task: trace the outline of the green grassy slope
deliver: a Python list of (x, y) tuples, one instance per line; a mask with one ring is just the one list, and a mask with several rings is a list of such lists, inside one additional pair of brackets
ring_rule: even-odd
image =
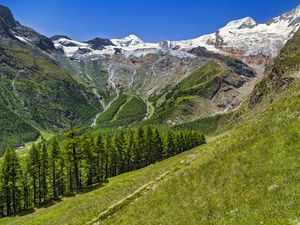
[(147, 108), (146, 104), (141, 98), (134, 96), (124, 105), (124, 106), (118, 113), (118, 114), (116, 117), (116, 121), (117, 121), (121, 124), (130, 124), (136, 121), (140, 121), (146, 116)]
[(135, 122), (141, 121), (146, 115), (147, 109), (146, 103), (141, 98), (134, 96), (121, 93), (119, 97), (115, 100), (107, 110), (100, 115), (97, 121), (98, 125), (101, 127), (109, 127), (124, 126), (129, 125)]
[[(86, 194), (66, 199), (56, 205), (41, 209), (29, 215), (0, 219), (0, 224), (83, 224), (91, 220), (98, 221), (102, 224), (249, 224), (299, 224), (300, 218), (299, 200), (300, 176), (300, 80), (297, 79), (274, 97), (272, 102), (264, 101), (254, 110), (258, 115), (242, 123), (236, 128), (230, 131), (224, 136), (206, 145), (194, 149), (143, 169), (112, 178), (104, 187)], [(288, 71), (293, 70), (299, 65), (288, 67)]]
[(119, 109), (127, 100), (128, 96), (126, 94), (122, 93), (121, 93), (117, 99), (112, 102), (110, 107), (98, 117), (97, 122), (101, 127), (104, 123), (111, 121), (119, 110)]

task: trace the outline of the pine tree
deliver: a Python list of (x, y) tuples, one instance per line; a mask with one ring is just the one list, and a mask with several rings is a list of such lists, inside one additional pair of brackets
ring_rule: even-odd
[(113, 145), (115, 157), (116, 169), (116, 175), (123, 173), (125, 170), (125, 151), (124, 153), (125, 144), (124, 133), (121, 131), (115, 134), (113, 138)]
[(57, 174), (56, 178), (57, 184), (57, 190), (58, 196), (62, 196), (66, 195), (66, 186), (65, 181), (67, 180), (66, 176), (67, 177), (65, 169), (66, 169), (66, 156), (63, 151), (62, 151), (60, 147), (57, 149), (59, 150), (57, 166)]
[(41, 179), (40, 183), (41, 189), (41, 197), (43, 200), (43, 202), (47, 201), (48, 189), (47, 176), (48, 178), (48, 156), (47, 149), (44, 143), (42, 143), (41, 148)]
[(75, 181), (75, 186), (77, 193), (81, 188), (81, 184), (79, 170), (79, 164), (80, 158), (78, 152), (78, 135), (77, 131), (73, 130), (72, 130), (68, 132), (67, 132), (65, 136), (64, 142), (65, 149), (67, 153), (70, 164), (69, 171), (69, 173), (70, 191), (73, 191), (73, 176)]
[(32, 178), (33, 194), (33, 202), (35, 206), (37, 203), (37, 199), (39, 199), (39, 187), (40, 169), (40, 158), (39, 151), (35, 144), (33, 144), (29, 151), (28, 165), (28, 169), (31, 177)]
[(92, 136), (90, 132), (87, 132), (87, 133), (80, 137), (80, 150), (81, 156), (84, 160), (84, 162), (82, 162), (82, 166), (83, 165), (81, 169), (83, 170), (82, 173), (85, 174), (87, 182), (87, 185), (89, 185), (93, 184), (93, 179), (95, 175), (95, 158), (93, 150), (95, 150), (92, 148), (94, 148)]
[(105, 156), (105, 151), (103, 142), (101, 133), (100, 133), (96, 136), (95, 141), (94, 151), (95, 153), (95, 162), (96, 176), (96, 180), (98, 183), (104, 181), (104, 174)]
[(3, 158), (2, 171), (3, 187), (4, 185), (3, 193), (5, 197), (6, 201), (6, 215), (10, 215), (18, 212), (18, 210), (20, 207), (21, 191), (20, 187), (21, 177), (21, 170), (18, 158), (15, 151), (11, 148), (7, 148), (5, 152)]
[(150, 126), (147, 126), (144, 133), (145, 133), (144, 138), (144, 149), (145, 165), (143, 166), (146, 166), (154, 162), (155, 162), (153, 148), (153, 132)]
[(124, 153), (125, 155), (125, 164), (126, 172), (133, 170), (133, 159), (134, 141), (134, 133), (131, 128), (126, 134), (125, 137)]
[(58, 172), (59, 163), (60, 159), (59, 160), (60, 154), (60, 149), (57, 141), (56, 138), (53, 138), (48, 148), (49, 158), (49, 164), (51, 176), (50, 175), (51, 179), (52, 194), (52, 198), (56, 199), (58, 196), (58, 182), (59, 178), (62, 174)]
[(167, 157), (173, 156), (175, 153), (174, 133), (171, 131), (167, 131), (166, 138), (165, 136), (164, 149), (164, 155)]
[(134, 163), (135, 169), (138, 169), (143, 167), (144, 163), (144, 131), (142, 127), (140, 127), (136, 130), (135, 134), (134, 149)]
[(153, 161), (156, 162), (162, 159), (163, 157), (163, 153), (164, 149), (162, 140), (159, 132), (158, 129), (155, 129), (153, 136)]
[(23, 207), (24, 209), (28, 209), (31, 205), (31, 195), (30, 178), (30, 174), (28, 166), (28, 164), (27, 164), (24, 171), (23, 172), (22, 186), (23, 194)]
[(104, 150), (105, 154), (104, 158), (105, 158), (104, 164), (105, 170), (105, 177), (104, 175), (105, 180), (111, 176), (110, 169), (110, 153), (112, 148), (111, 143), (111, 136), (108, 134), (106, 134), (104, 141)]
[(116, 176), (118, 171), (118, 163), (119, 159), (118, 154), (118, 135), (119, 137), (118, 133), (116, 133), (113, 135), (111, 148), (109, 152), (110, 170), (111, 177), (112, 176)]

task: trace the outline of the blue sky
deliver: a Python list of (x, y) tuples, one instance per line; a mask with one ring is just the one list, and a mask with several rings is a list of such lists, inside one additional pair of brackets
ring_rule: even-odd
[(132, 33), (147, 41), (172, 40), (179, 40), (197, 37), (203, 34), (214, 32), (231, 20), (249, 16), (260, 22), (264, 22), (271, 18), (291, 9), (300, 4), (300, 0), (205, 0), (206, 1), (197, 0), (87, 0), (0, 0), (0, 4), (8, 6), (13, 12), (15, 18), (23, 24), (31, 27), (43, 34), (50, 36), (57, 34), (64, 34), (79, 40), (88, 40), (94, 37), (119, 38)]

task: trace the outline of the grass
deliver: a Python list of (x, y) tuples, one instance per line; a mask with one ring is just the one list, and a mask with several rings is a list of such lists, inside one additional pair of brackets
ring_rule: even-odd
[(105, 220), (102, 224), (298, 224), (300, 216), (300, 210), (298, 206), (300, 199), (299, 193), (300, 183), (300, 132), (299, 109), (300, 101), (300, 84), (298, 81), (289, 92), (284, 95), (264, 113), (256, 119), (247, 122), (224, 137), (210, 144), (191, 151), (195, 154), (195, 160), (187, 167), (181, 170), (153, 191), (139, 199), (116, 215)]
[(135, 122), (141, 121), (145, 117), (147, 110), (147, 106), (144, 100), (139, 97), (133, 95), (129, 95), (122, 93), (117, 100), (112, 103), (110, 108), (107, 109), (104, 113), (99, 116), (98, 121), (99, 125), (102, 127), (113, 127), (126, 126), (131, 124)]
[(89, 193), (65, 199), (61, 202), (47, 208), (38, 209), (35, 213), (22, 216), (1, 219), (0, 224), (83, 224), (93, 219), (116, 202), (125, 198), (143, 185), (155, 179), (165, 172), (169, 173), (166, 179), (162, 179), (158, 181), (146, 191), (115, 209), (114, 213), (99, 224), (296, 224), (300, 217), (299, 201), (300, 177), (300, 118), (300, 84), (298, 80), (276, 99), (269, 108), (254, 119), (245, 122), (224, 136), (209, 144), (197, 148), (143, 169), (112, 178), (105, 186)]
[(121, 93), (117, 99), (113, 102), (112, 103), (110, 107), (98, 117), (97, 123), (101, 125), (102, 122), (108, 122), (112, 120), (119, 110), (119, 109), (127, 100), (128, 96), (126, 94), (122, 93)]
[(216, 115), (216, 116), (201, 118), (190, 122), (177, 125), (176, 125), (172, 127), (176, 130), (196, 130), (201, 132), (204, 134), (211, 134), (217, 131), (218, 125), (219, 119), (220, 119), (222, 115)]
[(145, 102), (140, 98), (135, 96), (133, 96), (124, 106), (119, 112), (116, 118), (116, 120), (126, 120), (128, 123), (129, 124), (133, 122), (134, 121), (139, 121), (143, 119), (144, 118), (147, 111), (147, 107)]

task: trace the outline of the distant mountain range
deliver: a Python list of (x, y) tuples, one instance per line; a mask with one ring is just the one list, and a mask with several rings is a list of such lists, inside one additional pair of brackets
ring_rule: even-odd
[(274, 18), (263, 24), (258, 24), (256, 21), (249, 17), (244, 18), (230, 22), (224, 27), (212, 34), (204, 35), (194, 39), (179, 41), (162, 41), (158, 43), (148, 43), (143, 41), (135, 35), (129, 35), (122, 39), (105, 39), (97, 38), (87, 42), (78, 42), (64, 36), (57, 36), (51, 37), (57, 49), (62, 49), (68, 57), (84, 55), (110, 55), (122, 53), (126, 55), (134, 55), (138, 56), (142, 54), (147, 54), (162, 50), (167, 50), (175, 55), (190, 57), (184, 52), (200, 46), (214, 52), (225, 54), (227, 53), (241, 59), (262, 62), (267, 59), (276, 57), (287, 40), (291, 38), (294, 33), (298, 30), (300, 18), (300, 5), (294, 9), (280, 16)]

